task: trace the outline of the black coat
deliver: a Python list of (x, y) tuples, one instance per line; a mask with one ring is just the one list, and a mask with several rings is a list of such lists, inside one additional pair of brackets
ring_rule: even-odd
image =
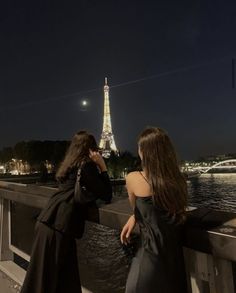
[(81, 238), (84, 231), (84, 224), (87, 217), (88, 210), (88, 206), (97, 199), (101, 199), (106, 202), (110, 202), (112, 197), (112, 190), (108, 174), (105, 172), (100, 173), (95, 163), (91, 161), (84, 164), (81, 170), (80, 184), (85, 193), (89, 195), (89, 201), (85, 204), (80, 204), (79, 202), (75, 202), (75, 187), (78, 170), (76, 167), (68, 174), (63, 182), (60, 182), (59, 189), (50, 199), (47, 205), (38, 217), (38, 221), (43, 223), (56, 230), (73, 236), (77, 238)]

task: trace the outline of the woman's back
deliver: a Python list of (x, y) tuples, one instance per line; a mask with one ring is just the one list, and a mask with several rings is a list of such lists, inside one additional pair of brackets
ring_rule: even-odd
[(182, 249), (181, 243), (182, 233), (182, 225), (178, 224), (176, 218), (169, 216), (167, 212), (155, 206), (153, 203), (152, 196), (146, 197), (136, 197), (135, 216), (136, 221), (139, 225), (144, 248), (151, 253), (163, 257), (170, 253), (172, 251)]
[[(178, 220), (168, 215), (168, 213), (153, 203), (153, 198), (150, 194), (150, 189), (143, 173), (134, 172), (134, 173), (130, 175), (135, 194), (135, 206), (134, 213), (136, 221), (139, 224), (140, 230), (141, 241), (139, 250), (132, 264), (131, 272), (128, 279), (126, 293), (133, 293), (145, 292), (149, 293), (159, 292), (172, 293), (182, 293), (186, 292), (186, 285), (182, 246), (182, 225), (178, 225)], [(140, 192), (141, 196), (136, 193)]]

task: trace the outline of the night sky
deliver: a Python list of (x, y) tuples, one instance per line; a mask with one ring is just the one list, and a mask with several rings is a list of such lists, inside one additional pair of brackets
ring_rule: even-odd
[[(59, 140), (70, 139), (75, 132), (81, 129), (90, 130), (99, 140), (102, 128), (104, 76), (107, 76), (110, 87), (110, 99), (113, 129), (117, 146), (121, 150), (136, 152), (136, 141), (138, 133), (147, 125), (159, 126), (167, 130), (175, 145), (181, 159), (196, 159), (200, 156), (236, 152), (236, 90), (232, 86), (232, 58), (236, 58), (236, 2), (224, 0), (152, 1), (109, 0), (57, 1), (17, 1), (0, 3), (0, 119), (0, 149), (5, 146), (13, 146), (16, 142), (24, 140)], [(85, 98), (89, 103), (85, 110), (80, 104)]]

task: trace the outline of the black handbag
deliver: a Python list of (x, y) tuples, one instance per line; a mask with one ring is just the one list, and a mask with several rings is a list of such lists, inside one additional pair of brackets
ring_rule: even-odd
[(39, 216), (37, 220), (58, 231), (74, 237), (78, 239), (82, 237), (84, 230), (85, 224), (85, 220), (90, 220), (98, 222), (99, 215), (98, 210), (95, 203), (96, 197), (94, 194), (87, 190), (85, 186), (81, 185), (81, 168), (78, 169), (76, 176), (76, 180), (65, 190), (60, 190), (53, 195), (50, 199), (47, 205), (43, 210)]
[(72, 200), (68, 201), (60, 201), (57, 205), (47, 206), (38, 217), (38, 221), (43, 223), (55, 230), (62, 233), (72, 236), (72, 237), (80, 239), (84, 233), (85, 219), (85, 212), (80, 206), (75, 204), (76, 203)]

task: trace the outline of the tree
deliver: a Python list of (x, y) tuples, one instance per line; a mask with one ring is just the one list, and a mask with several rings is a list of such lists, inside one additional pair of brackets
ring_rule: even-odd
[(69, 141), (56, 141), (54, 144), (53, 153), (52, 151), (51, 161), (54, 166), (57, 167), (58, 165), (63, 159), (70, 143)]
[(6, 163), (10, 161), (13, 157), (13, 149), (10, 147), (5, 147), (1, 152), (1, 161), (2, 163)]
[(28, 161), (28, 143), (24, 141), (20, 142), (18, 142), (14, 147), (13, 151), (14, 157), (15, 158), (19, 160), (26, 161)]
[(119, 157), (118, 155), (113, 152), (112, 151), (110, 156), (106, 161), (109, 175), (113, 178), (118, 178), (122, 177), (128, 173), (132, 171), (137, 170), (139, 165), (139, 159), (131, 154), (132, 153), (125, 151), (127, 152), (120, 153)]

